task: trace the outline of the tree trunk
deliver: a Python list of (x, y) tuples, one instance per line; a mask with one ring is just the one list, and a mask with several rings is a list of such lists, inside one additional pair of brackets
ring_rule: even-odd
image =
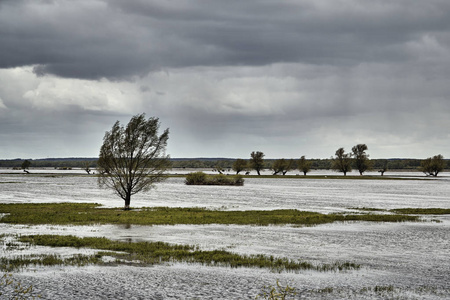
[(260, 175), (260, 171), (258, 170), (256, 170), (258, 175)]
[(126, 196), (124, 210), (130, 210), (131, 194), (129, 193), (127, 193)]
[(343, 172), (345, 177), (347, 172), (345, 171), (344, 171)]

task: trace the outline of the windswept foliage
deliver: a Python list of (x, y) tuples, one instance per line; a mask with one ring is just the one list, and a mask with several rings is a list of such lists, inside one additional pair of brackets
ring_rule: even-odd
[(372, 169), (372, 165), (369, 159), (369, 155), (365, 153), (368, 149), (368, 148), (366, 144), (358, 144), (352, 148), (353, 155), (355, 163), (355, 165), (361, 175), (368, 170)]
[(446, 163), (444, 160), (443, 156), (441, 154), (430, 157), (422, 161), (421, 164), (420, 170), (428, 176), (432, 176), (437, 177), (438, 174), (443, 171), (446, 165)]
[(345, 152), (344, 148), (340, 148), (335, 152), (335, 156), (336, 157), (332, 158), (332, 169), (338, 172), (344, 173), (344, 176), (346, 176), (347, 172), (351, 172), (352, 170), (352, 154), (350, 153), (345, 153)]
[(248, 164), (246, 160), (242, 159), (238, 159), (233, 163), (232, 168), (236, 173), (237, 176), (241, 171), (244, 171), (248, 169)]
[(297, 165), (298, 170), (304, 174), (305, 177), (309, 171), (310, 173), (311, 166), (311, 162), (306, 160), (305, 156), (300, 156), (302, 157), (298, 160)]
[(98, 167), (100, 172), (99, 183), (102, 186), (107, 186), (113, 189), (117, 195), (121, 197), (125, 202), (125, 209), (129, 209), (131, 196), (139, 192), (149, 190), (156, 183), (164, 180), (163, 174), (170, 166), (169, 156), (165, 154), (169, 132), (167, 128), (162, 134), (158, 136), (159, 124), (159, 119), (153, 117), (146, 120), (144, 114), (140, 114), (132, 117), (126, 128), (120, 125), (119, 120), (115, 123), (111, 130), (105, 133), (103, 144), (101, 148), (98, 163)]
[(250, 165), (255, 171), (256, 169), (257, 174), (260, 175), (260, 171), (264, 168), (264, 153), (259, 151), (253, 151), (251, 154)]
[(275, 161), (274, 162), (272, 165), (273, 175), (277, 175), (277, 174), (281, 173), (284, 175), (289, 171), (293, 169), (294, 169), (295, 163), (293, 159), (287, 160), (283, 158)]

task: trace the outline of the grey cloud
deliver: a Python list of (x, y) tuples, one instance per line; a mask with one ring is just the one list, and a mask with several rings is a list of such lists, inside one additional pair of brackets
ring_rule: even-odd
[(411, 58), (404, 48), (407, 42), (419, 39), (424, 33), (432, 33), (448, 47), (448, 40), (442, 39), (440, 33), (450, 27), (447, 17), (450, 10), (450, 2), (436, 0), (413, 4), (408, 1), (396, 1), (390, 4), (383, 1), (372, 1), (362, 5), (354, 1), (338, 1), (326, 5), (320, 1), (270, 1), (266, 2), (240, 1), (177, 1), (144, 1), (140, 0), (122, 1), (5, 1), (0, 7), (0, 35), (3, 50), (0, 54), (0, 67), (5, 68), (28, 65), (36, 65), (35, 72), (40, 75), (53, 74), (64, 77), (97, 79), (101, 78), (120, 79), (144, 75), (149, 72), (163, 68), (178, 68), (194, 66), (263, 65), (284, 62), (298, 62), (314, 64), (345, 65), (354, 65), (364, 61), (403, 61)]
[[(329, 157), (340, 146), (348, 148), (358, 142), (368, 143), (373, 157), (406, 156), (428, 156), (440, 153), (448, 157), (448, 132), (450, 106), (448, 80), (450, 76), (450, 2), (445, 0), (411, 1), (294, 1), (188, 1), (102, 0), (0, 1), (0, 135), (4, 143), (0, 146), (3, 156), (16, 157), (14, 151), (24, 153), (40, 148), (33, 156), (96, 155), (104, 132), (118, 119), (126, 123), (131, 115), (142, 112), (159, 117), (163, 126), (171, 129), (170, 152), (171, 156), (224, 156), (247, 157), (252, 150), (262, 150), (270, 157), (290, 156)], [(41, 138), (49, 145), (45, 150)]]

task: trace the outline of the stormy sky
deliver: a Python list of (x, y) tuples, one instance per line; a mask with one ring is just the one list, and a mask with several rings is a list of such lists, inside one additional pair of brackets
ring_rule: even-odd
[(251, 151), (263, 151), (268, 158), (330, 158), (340, 146), (349, 151), (355, 144), (366, 143), (371, 158), (424, 158), (439, 154), (450, 157), (450, 0), (413, 1), (299, 0), (188, 0), (0, 0), (0, 158), (96, 157), (106, 130), (110, 130), (116, 119), (125, 125), (133, 115), (144, 112), (161, 120), (161, 129), (170, 128), (170, 135), (167, 153), (174, 157), (222, 157), (249, 158)]

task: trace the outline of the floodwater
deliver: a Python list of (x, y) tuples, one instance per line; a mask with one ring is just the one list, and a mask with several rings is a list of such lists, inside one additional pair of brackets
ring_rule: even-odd
[[(211, 267), (180, 263), (150, 266), (31, 267), (13, 275), (24, 284), (31, 284), (44, 299), (254, 299), (265, 285), (275, 285), (277, 280), (284, 286), (288, 285), (297, 289), (296, 299), (450, 299), (450, 216), (426, 216), (425, 222), (386, 223), (352, 222), (327, 224), (313, 227), (212, 225), (200, 226), (188, 225), (166, 226), (36, 226), (0, 224), (1, 232), (7, 234), (72, 234), (80, 236), (103, 236), (113, 239), (139, 241), (160, 241), (172, 243), (196, 245), (205, 250), (222, 249), (242, 254), (265, 254), (323, 264), (344, 261), (361, 264), (361, 270), (338, 272), (305, 271), (276, 273), (266, 269)], [(444, 176), (437, 180), (391, 180), (265, 179), (261, 178), (247, 179), (243, 187), (185, 186), (183, 178), (171, 178), (149, 192), (136, 195), (132, 200), (132, 206), (202, 207), (227, 210), (243, 210), (288, 208), (324, 212), (351, 212), (356, 208), (381, 208), (385, 209), (413, 207), (428, 208), (450, 208), (450, 178)], [(111, 207), (122, 207), (122, 201), (110, 191), (98, 188), (96, 178), (89, 176), (61, 176), (53, 174), (42, 176), (28, 176), (20, 174), (1, 174), (0, 179), (0, 203), (92, 202)], [(34, 247), (11, 251), (4, 246), (0, 256), (51, 252), (66, 255), (77, 253), (92, 253), (85, 249), (51, 249), (44, 247)], [(418, 178), (424, 177), (417, 173)]]

